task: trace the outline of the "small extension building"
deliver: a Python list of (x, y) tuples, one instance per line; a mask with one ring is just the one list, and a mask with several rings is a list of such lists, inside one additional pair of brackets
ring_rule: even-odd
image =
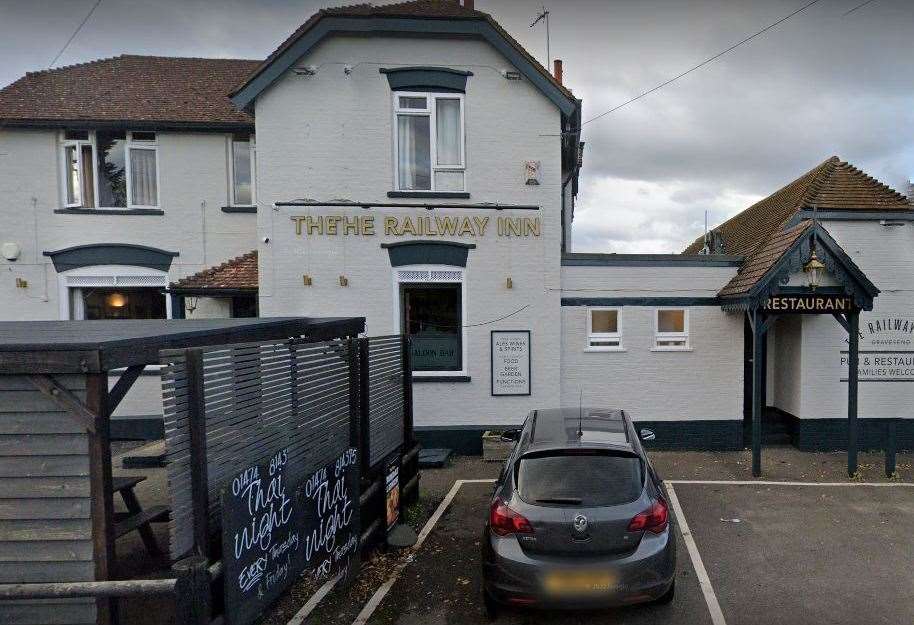
[[(575, 254), (570, 238), (583, 149), (580, 137), (581, 102), (563, 82), (560, 61), (549, 72), (492, 18), (465, 0), (416, 0), (394, 4), (329, 8), (318, 11), (262, 61), (125, 56), (27, 75), (0, 92), (0, 221), (2, 316), (9, 319), (244, 316), (365, 317), (368, 335), (403, 333), (411, 336), (416, 430), (426, 443), (477, 450), (482, 431), (518, 423), (534, 407), (583, 404), (625, 409), (637, 423), (653, 425), (659, 447), (731, 449), (743, 448), (754, 415), (757, 432), (811, 449), (843, 448), (855, 431), (862, 446), (881, 447), (890, 422), (898, 426), (898, 446), (914, 446), (914, 216), (909, 199), (834, 156), (700, 238), (679, 255)], [(154, 424), (157, 379), (125, 399), (119, 414)]]

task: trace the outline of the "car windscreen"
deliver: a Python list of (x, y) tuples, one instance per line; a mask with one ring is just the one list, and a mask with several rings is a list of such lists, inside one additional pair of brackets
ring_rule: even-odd
[(564, 453), (524, 457), (519, 461), (517, 469), (517, 484), (519, 497), (528, 503), (543, 505), (596, 507), (616, 505), (631, 502), (640, 496), (643, 483), (642, 463), (639, 458), (626, 454), (586, 453), (577, 452), (573, 454)]

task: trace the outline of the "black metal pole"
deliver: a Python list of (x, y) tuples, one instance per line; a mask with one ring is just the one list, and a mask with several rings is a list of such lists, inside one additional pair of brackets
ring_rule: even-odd
[(897, 427), (897, 419), (889, 419), (886, 425), (885, 458), (885, 473), (886, 477), (893, 477), (896, 472), (896, 453), (897, 447), (896, 443)]
[(360, 410), (360, 423), (361, 465), (363, 477), (369, 477), (371, 466), (370, 414), (369, 397), (370, 388), (369, 377), (369, 338), (358, 338), (359, 352), (360, 390), (359, 394)]
[(764, 398), (762, 397), (764, 369), (763, 356), (763, 342), (765, 338), (764, 329), (764, 316), (759, 310), (752, 310), (749, 314), (751, 315), (753, 334), (752, 419), (752, 477), (761, 477), (762, 420), (762, 411)]
[(854, 476), (858, 471), (858, 425), (857, 421), (858, 413), (858, 389), (859, 367), (859, 312), (852, 312), (847, 315), (849, 339), (849, 356), (848, 361), (849, 365), (848, 378), (848, 476)]

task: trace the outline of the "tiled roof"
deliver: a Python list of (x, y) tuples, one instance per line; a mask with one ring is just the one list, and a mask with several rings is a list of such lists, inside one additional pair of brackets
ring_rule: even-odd
[(779, 232), (771, 237), (750, 256), (746, 259), (736, 275), (717, 294), (722, 297), (732, 297), (747, 294), (772, 268), (777, 262), (794, 244), (813, 223), (809, 220), (805, 220), (787, 230)]
[(230, 90), (261, 63), (256, 60), (189, 58), (123, 55), (56, 69), (29, 73), (0, 91), (0, 124), (84, 122), (140, 122), (183, 125), (254, 125), (251, 116), (236, 109), (227, 96)]
[(258, 287), (258, 254), (256, 250), (232, 259), (216, 267), (210, 268), (179, 280), (170, 285), (169, 290), (192, 290), (219, 289), (245, 290), (256, 291)]
[(461, 19), (486, 21), (497, 31), (545, 77), (563, 92), (565, 96), (571, 99), (576, 99), (571, 91), (555, 79), (553, 75), (497, 22), (487, 13), (463, 6), (459, 0), (410, 0), (408, 1), (382, 5), (362, 4), (325, 8), (314, 14), (294, 32), (249, 76), (247, 81), (238, 85), (235, 93), (264, 69), (318, 23), (324, 17), (345, 17), (349, 18), (370, 17), (418, 18), (427, 19)]
[[(722, 235), (725, 253), (730, 254), (749, 256), (773, 235), (785, 227), (788, 221), (803, 209), (873, 211), (910, 210), (914, 208), (906, 197), (834, 155), (802, 176), (718, 226), (715, 230)], [(684, 249), (684, 254), (697, 254), (703, 247), (703, 236)]]

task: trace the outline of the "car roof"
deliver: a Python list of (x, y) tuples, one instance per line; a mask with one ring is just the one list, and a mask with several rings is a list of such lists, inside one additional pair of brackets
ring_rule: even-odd
[(588, 448), (633, 451), (624, 411), (620, 409), (577, 407), (542, 409), (533, 411), (530, 416), (531, 422), (530, 435), (525, 452), (573, 448)]

